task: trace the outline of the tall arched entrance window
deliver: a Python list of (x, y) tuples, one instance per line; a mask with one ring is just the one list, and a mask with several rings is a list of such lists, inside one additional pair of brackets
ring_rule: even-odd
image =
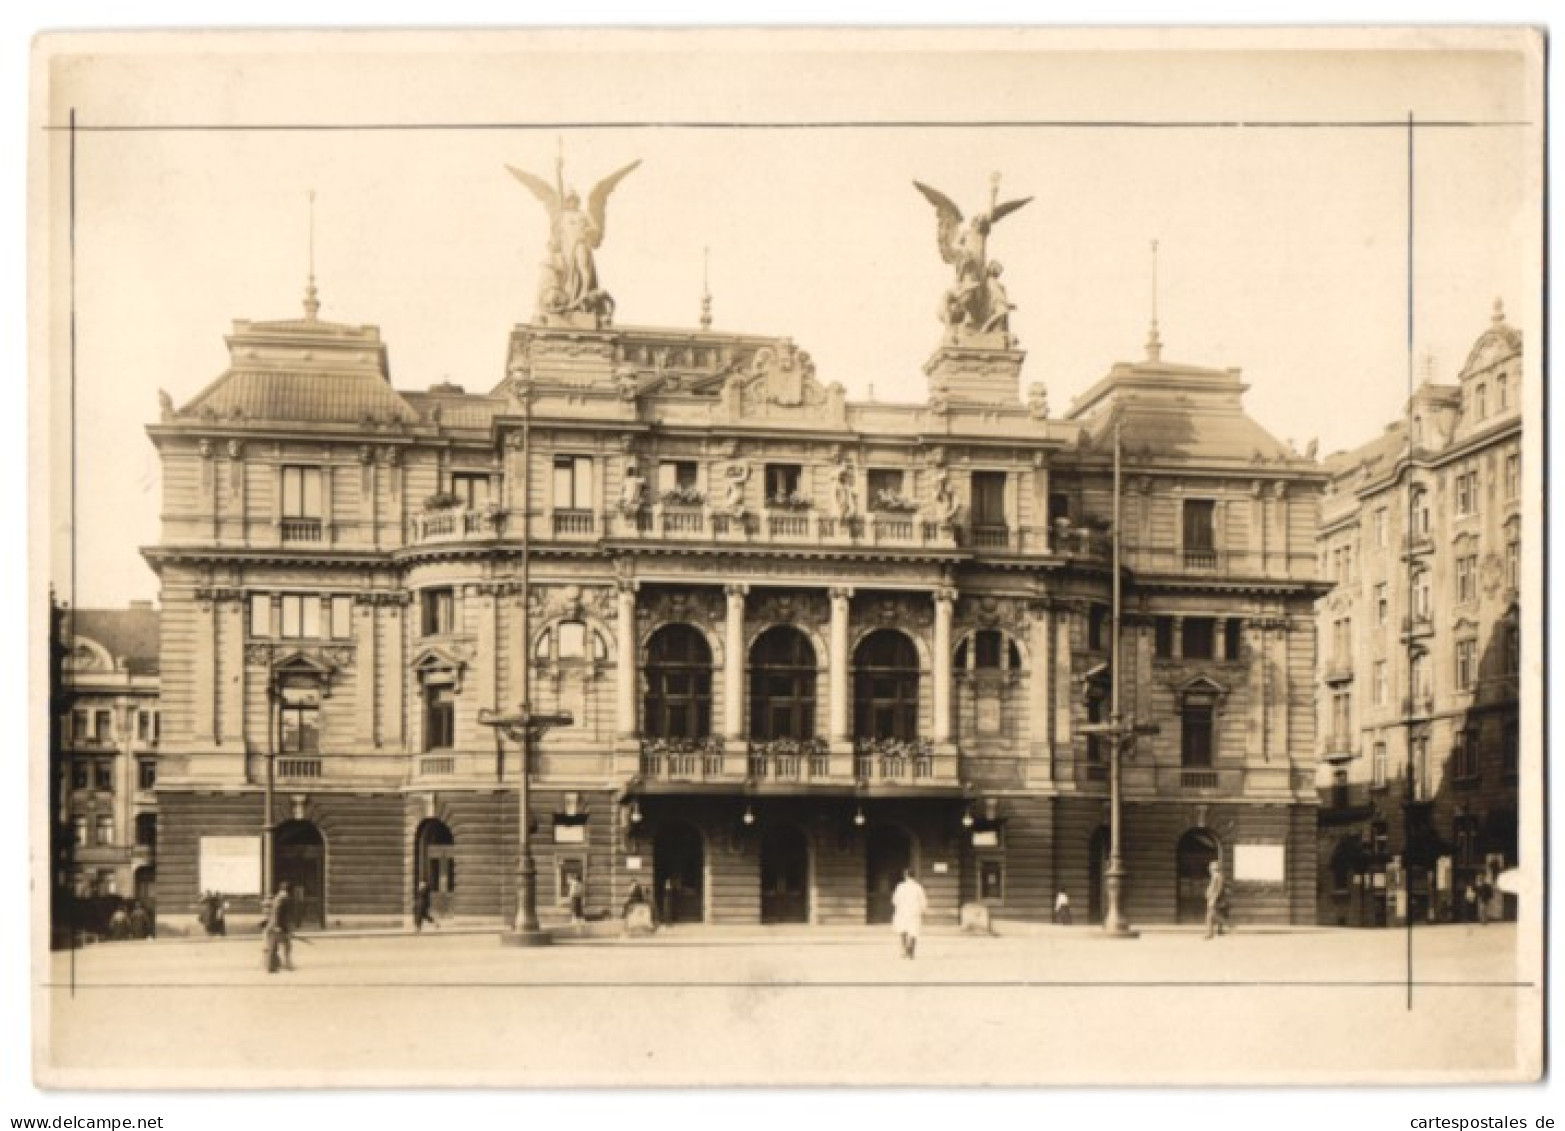
[(1177, 922), (1184, 924), (1205, 922), (1205, 892), (1210, 879), (1209, 865), (1221, 859), (1220, 846), (1214, 835), (1204, 829), (1193, 829), (1186, 832), (1179, 841), (1176, 850), (1177, 888)]
[(275, 885), (287, 884), (294, 909), (295, 925), (323, 928), (325, 924), (325, 845), (321, 832), (314, 823), (304, 820), (290, 820), (278, 826), (274, 835)]
[(760, 635), (751, 648), (751, 737), (762, 740), (814, 738), (815, 733), (815, 699), (817, 676), (817, 663), (814, 649), (801, 630), (785, 625), (770, 628)]
[(913, 642), (902, 632), (892, 629), (881, 629), (871, 633), (861, 641), (854, 653), (854, 687), (855, 737), (862, 739), (892, 739), (911, 740), (918, 737), (920, 675), (918, 654)]
[(429, 884), (432, 914), (443, 916), (451, 915), (456, 881), (454, 837), (449, 827), (439, 819), (427, 819), (420, 824), (416, 836), (415, 886), (421, 882)]
[(645, 668), (644, 733), (657, 738), (705, 738), (711, 734), (712, 652), (704, 636), (694, 627), (684, 624), (669, 624), (657, 630), (648, 642)]

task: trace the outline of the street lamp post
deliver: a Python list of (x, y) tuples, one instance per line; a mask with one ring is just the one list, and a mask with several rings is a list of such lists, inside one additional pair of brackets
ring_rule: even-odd
[(505, 715), (485, 709), (478, 712), (478, 723), (494, 729), (498, 748), (505, 736), (518, 743), (520, 751), (518, 772), (519, 823), (518, 906), (513, 931), (502, 934), (502, 943), (506, 945), (527, 946), (546, 945), (552, 938), (541, 929), (537, 913), (537, 870), (531, 842), (529, 786), (533, 739), (555, 726), (571, 726), (574, 720), (570, 714), (537, 715), (531, 712), (529, 704), (524, 701), (515, 714)]

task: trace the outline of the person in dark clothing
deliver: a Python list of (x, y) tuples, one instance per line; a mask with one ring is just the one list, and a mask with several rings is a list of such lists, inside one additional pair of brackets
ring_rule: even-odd
[(427, 922), (439, 929), (439, 924), (431, 914), (431, 894), (427, 882), (420, 882), (416, 890), (414, 901), (414, 928), (416, 932), (421, 932), (422, 924)]

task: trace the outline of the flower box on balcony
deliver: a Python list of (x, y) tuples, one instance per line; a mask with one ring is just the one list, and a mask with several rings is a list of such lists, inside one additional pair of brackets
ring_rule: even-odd
[(807, 497), (798, 493), (774, 495), (766, 500), (768, 508), (795, 511), (809, 510), (812, 506), (812, 501)]
[(428, 512), (457, 508), (463, 504), (463, 499), (454, 493), (447, 491), (437, 491), (426, 498), (423, 503), (423, 509)]
[(910, 497), (892, 491), (882, 490), (876, 494), (871, 504), (871, 509), (878, 512), (908, 514), (916, 512), (919, 508), (918, 502)]
[(695, 487), (687, 486), (677, 486), (663, 491), (660, 496), (660, 502), (666, 506), (701, 506), (706, 502), (704, 493)]

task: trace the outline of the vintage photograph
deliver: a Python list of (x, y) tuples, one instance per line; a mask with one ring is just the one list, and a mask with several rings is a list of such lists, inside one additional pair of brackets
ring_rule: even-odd
[(57, 34), (34, 44), (30, 158), (35, 726), (31, 755), (33, 1078), (44, 1089), (144, 1088), (1522, 1084), (1544, 1073), (1543, 397), (1544, 37), (1535, 29), (400, 32)]

